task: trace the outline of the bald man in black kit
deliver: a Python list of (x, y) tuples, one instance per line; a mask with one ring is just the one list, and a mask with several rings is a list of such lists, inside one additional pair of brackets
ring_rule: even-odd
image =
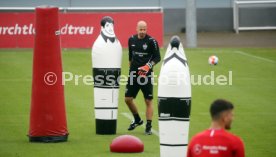
[(152, 126), (153, 108), (153, 101), (152, 103), (153, 95), (153, 85), (151, 80), (152, 78), (153, 66), (157, 64), (160, 60), (160, 53), (158, 44), (156, 40), (147, 34), (147, 23), (144, 21), (139, 21), (137, 24), (137, 34), (130, 37), (128, 42), (129, 52), (129, 61), (130, 67), (129, 74), (128, 83), (126, 87), (125, 97), (125, 101), (128, 106), (134, 117), (134, 121), (130, 125), (128, 129), (129, 131), (134, 130), (138, 126), (143, 124), (143, 120), (139, 116), (138, 110), (134, 101), (140, 89), (143, 93), (146, 106), (146, 116), (147, 122), (145, 132), (146, 135), (150, 135), (152, 134), (151, 130)]

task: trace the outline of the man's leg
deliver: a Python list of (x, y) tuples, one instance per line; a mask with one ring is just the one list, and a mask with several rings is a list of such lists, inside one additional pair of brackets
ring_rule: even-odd
[(146, 118), (147, 120), (145, 132), (147, 135), (151, 135), (152, 133), (151, 131), (152, 125), (153, 109), (153, 104), (152, 99), (145, 99), (146, 107)]
[(146, 119), (148, 120), (152, 120), (153, 114), (153, 104), (152, 99), (145, 99), (146, 107)]
[(147, 123), (146, 125), (145, 134), (149, 135), (152, 134), (151, 130), (152, 126), (152, 122), (153, 112), (153, 103), (152, 98), (153, 100), (153, 85), (151, 81), (151, 77), (147, 77), (147, 80), (145, 81), (148, 81), (145, 85), (141, 86), (141, 89), (144, 95), (146, 107), (146, 115)]
[(125, 97), (125, 102), (127, 105), (129, 109), (132, 113), (133, 114), (138, 114), (138, 110), (135, 103), (134, 104), (133, 97)]
[(134, 98), (132, 97), (125, 97), (125, 102), (127, 105), (129, 109), (132, 113), (134, 117), (134, 122), (136, 123), (138, 123), (142, 120), (141, 119), (139, 115), (138, 110), (135, 103), (134, 102)]
[(138, 126), (143, 124), (143, 121), (141, 119), (139, 115), (138, 110), (133, 100), (133, 97), (125, 97), (125, 102), (127, 105), (129, 109), (132, 113), (134, 117), (134, 120), (130, 125), (128, 129), (129, 131), (133, 130)]

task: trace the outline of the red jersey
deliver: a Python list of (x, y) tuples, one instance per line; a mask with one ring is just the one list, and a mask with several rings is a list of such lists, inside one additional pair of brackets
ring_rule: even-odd
[(187, 153), (187, 157), (244, 157), (244, 147), (243, 143), (240, 138), (228, 132), (223, 129), (209, 129), (200, 133), (193, 137), (189, 144)]

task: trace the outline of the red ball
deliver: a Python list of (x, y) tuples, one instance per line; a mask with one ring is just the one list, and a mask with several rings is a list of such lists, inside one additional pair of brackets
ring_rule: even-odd
[(136, 153), (143, 152), (144, 150), (144, 145), (142, 141), (138, 138), (134, 136), (128, 135), (122, 135), (115, 138), (110, 145), (110, 150), (111, 152), (124, 153)]

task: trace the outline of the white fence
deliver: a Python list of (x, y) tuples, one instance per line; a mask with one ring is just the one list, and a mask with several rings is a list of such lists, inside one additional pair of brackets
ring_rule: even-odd
[(239, 33), (240, 30), (276, 30), (276, 26), (261, 26), (255, 27), (257, 26), (252, 26), (240, 27), (239, 11), (239, 7), (243, 5), (250, 6), (254, 5), (254, 6), (258, 5), (267, 4), (276, 4), (276, 1), (274, 0), (269, 0), (249, 1), (233, 0), (233, 26), (236, 33)]

